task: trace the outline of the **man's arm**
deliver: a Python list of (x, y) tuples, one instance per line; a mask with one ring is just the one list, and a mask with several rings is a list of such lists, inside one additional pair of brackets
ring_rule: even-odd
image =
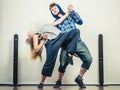
[(76, 23), (79, 25), (82, 25), (83, 23), (83, 22), (78, 13), (73, 10), (73, 6), (71, 5), (69, 5), (68, 8), (69, 11), (71, 11), (70, 15), (69, 13), (70, 16), (75, 22)]
[(52, 23), (50, 24), (53, 26), (55, 26), (59, 24), (67, 18), (67, 15), (68, 17), (70, 13), (68, 12), (66, 13), (64, 14), (66, 15), (64, 15), (59, 19), (55, 21)]
[(73, 10), (70, 14), (70, 17), (74, 20), (76, 24), (81, 25), (83, 24), (83, 21), (80, 17), (78, 13)]
[(52, 23), (52, 24), (50, 25), (55, 26), (63, 22), (69, 15), (73, 10), (73, 6), (71, 5), (69, 5), (68, 8), (67, 14), (66, 12), (65, 15), (64, 15), (60, 18)]

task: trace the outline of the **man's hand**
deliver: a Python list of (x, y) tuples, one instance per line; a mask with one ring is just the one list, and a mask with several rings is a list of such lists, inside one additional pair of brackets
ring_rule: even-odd
[(73, 6), (72, 5), (68, 5), (68, 11), (69, 13), (73, 11)]

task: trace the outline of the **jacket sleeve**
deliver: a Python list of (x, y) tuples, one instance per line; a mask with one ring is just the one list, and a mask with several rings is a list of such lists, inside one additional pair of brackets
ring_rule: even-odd
[(79, 25), (82, 25), (83, 23), (82, 19), (80, 17), (76, 11), (75, 13), (74, 9), (70, 14), (70, 16), (74, 21), (76, 23)]

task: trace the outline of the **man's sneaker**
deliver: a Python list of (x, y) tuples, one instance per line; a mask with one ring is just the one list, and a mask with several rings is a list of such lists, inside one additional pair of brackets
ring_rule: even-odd
[(41, 89), (43, 88), (43, 84), (41, 82), (39, 85), (38, 83), (38, 88)]
[(57, 80), (59, 81), (56, 81), (56, 83), (53, 88), (59, 88), (61, 85), (61, 80)]
[(82, 77), (81, 77), (78, 75), (75, 80), (75, 81), (79, 86), (81, 88), (86, 88), (85, 83), (84, 85), (83, 81)]

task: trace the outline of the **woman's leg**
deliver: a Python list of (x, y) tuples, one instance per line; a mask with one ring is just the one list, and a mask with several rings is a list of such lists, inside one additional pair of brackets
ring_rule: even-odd
[[(46, 48), (46, 52), (47, 56), (46, 54), (46, 60), (42, 70), (41, 83), (43, 84), (47, 75), (48, 76), (50, 77), (52, 74), (55, 64), (56, 59), (57, 57), (58, 51), (60, 47), (60, 45), (61, 47), (63, 43), (69, 40), (70, 44), (69, 42), (70, 47), (71, 45), (70, 49), (67, 49), (71, 52), (74, 52), (76, 48), (76, 46), (75, 42), (77, 42), (78, 38), (78, 34), (77, 36), (78, 32), (76, 31), (71, 31), (73, 32), (64, 33), (66, 34), (61, 34), (54, 40), (47, 41), (46, 45), (45, 43)], [(74, 42), (75, 45), (73, 45)]]
[(77, 29), (75, 29), (70, 31), (66, 33), (65, 32), (63, 36), (67, 34), (68, 34), (68, 35), (65, 40), (61, 47), (65, 50), (67, 51), (66, 56), (67, 62), (68, 60), (70, 64), (73, 65), (73, 62), (72, 57), (76, 50), (77, 46), (77, 42), (79, 41), (80, 37), (80, 31)]
[(40, 85), (39, 83), (38, 86), (39, 89), (43, 88), (44, 82), (46, 78), (46, 76), (41, 75)]
[(57, 40), (57, 42), (54, 42), (54, 40), (50, 40), (46, 42), (48, 43), (45, 44), (46, 50), (46, 60), (42, 69), (42, 75), (45, 76), (51, 77), (55, 64), (58, 52), (58, 51), (60, 47), (60, 45)]
[(46, 78), (46, 76), (41, 75), (41, 78), (40, 83), (44, 84), (44, 82)]
[(66, 33), (68, 33), (68, 36), (62, 45), (62, 47), (64, 47), (67, 51), (69, 53), (74, 54), (76, 50), (77, 46), (77, 42), (79, 41), (80, 35), (80, 31), (77, 29), (73, 29), (75, 30), (72, 30)]
[(46, 61), (42, 70), (42, 75), (45, 76), (51, 76), (54, 68), (55, 62), (57, 57), (58, 51), (60, 47), (61, 46), (66, 42), (68, 42), (69, 40), (69, 42), (68, 46), (71, 48), (67, 49), (71, 52), (75, 52), (77, 43), (79, 36), (78, 38), (79, 34), (78, 36), (79, 32), (78, 34), (79, 31), (77, 30), (73, 30), (70, 32), (68, 32), (64, 34), (59, 35), (55, 40), (46, 41), (48, 42), (45, 44), (46, 48), (46, 52), (47, 56), (46, 54), (47, 58), (46, 56)]
[(40, 84), (38, 86), (39, 89), (43, 88), (43, 87), (46, 77), (50, 77), (52, 74), (54, 68), (57, 55), (58, 51), (60, 47), (61, 46), (56, 44), (58, 43), (53, 44), (53, 40), (49, 40), (51, 41), (47, 41), (46, 45), (45, 43), (46, 51), (46, 60), (42, 69), (41, 76)]

